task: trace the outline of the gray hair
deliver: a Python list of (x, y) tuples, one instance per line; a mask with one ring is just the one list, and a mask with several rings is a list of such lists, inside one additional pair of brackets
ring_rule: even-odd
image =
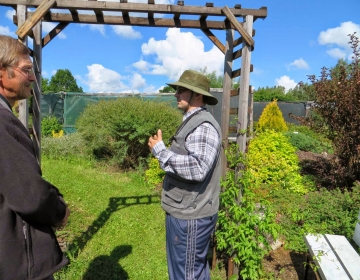
[(29, 50), (24, 44), (13, 38), (9, 36), (4, 35), (0, 35), (0, 69), (7, 69), (8, 76), (12, 76), (13, 74), (8, 67), (11, 66), (17, 65), (20, 56), (27, 55), (29, 55)]

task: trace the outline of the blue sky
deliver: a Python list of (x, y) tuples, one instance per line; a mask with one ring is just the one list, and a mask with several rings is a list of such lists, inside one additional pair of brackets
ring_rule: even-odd
[[(112, 92), (155, 93), (167, 83), (176, 80), (185, 69), (202, 69), (206, 67), (208, 71), (216, 71), (219, 76), (223, 73), (224, 56), (200, 30), (188, 29), (138, 27), (99, 25), (70, 24), (43, 49), (43, 78), (50, 78), (59, 69), (69, 69), (85, 92)], [(268, 8), (268, 18), (255, 20), (253, 27), (256, 31), (255, 48), (251, 55), (251, 62), (255, 67), (250, 76), (250, 84), (255, 88), (280, 85), (290, 90), (300, 82), (308, 82), (307, 75), (312, 74), (319, 76), (321, 68), (334, 66), (339, 58), (351, 59), (351, 50), (348, 43), (349, 39), (348, 34), (355, 32), (360, 36), (360, 0), (244, 0), (184, 0), (186, 6), (204, 6), (208, 2), (214, 3), (215, 8), (226, 5), (231, 8), (240, 3), (242, 8), (257, 9), (263, 6)], [(17, 26), (12, 23), (13, 9), (0, 5), (0, 33), (16, 37)], [(212, 31), (223, 44), (225, 44), (226, 31)], [(52, 23), (43, 23), (43, 37), (56, 25)], [(176, 4), (178, 0), (155, 0), (155, 4)], [(234, 69), (241, 68), (241, 59), (237, 59), (234, 64)], [(127, 0), (131, 2), (147, 3), (147, 0)], [(235, 39), (240, 36), (235, 30)], [(33, 46), (30, 40), (29, 47)]]

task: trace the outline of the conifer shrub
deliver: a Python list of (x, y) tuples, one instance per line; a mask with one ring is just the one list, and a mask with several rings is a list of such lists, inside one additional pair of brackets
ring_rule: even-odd
[(267, 130), (250, 141), (248, 151), (248, 168), (255, 179), (252, 186), (258, 191), (258, 195), (265, 197), (271, 194), (273, 190), (284, 189), (297, 193), (303, 194), (307, 192), (310, 183), (301, 176), (300, 171), (299, 160), (296, 154), (296, 148), (292, 146), (288, 139), (284, 134), (271, 130)]
[(262, 132), (266, 130), (271, 129), (278, 132), (284, 132), (288, 130), (288, 128), (284, 119), (281, 111), (277, 104), (277, 100), (275, 100), (266, 105), (259, 119), (256, 130), (258, 132)]
[(163, 139), (166, 145), (170, 138), (175, 132), (182, 119), (181, 113), (166, 102), (147, 101), (134, 97), (128, 98), (119, 98), (115, 100), (103, 101), (93, 104), (86, 108), (82, 114), (78, 119), (76, 125), (77, 130), (81, 135), (96, 159), (121, 168), (136, 168), (146, 160), (150, 154), (148, 143), (149, 136), (156, 134), (157, 130), (161, 128), (163, 135)]

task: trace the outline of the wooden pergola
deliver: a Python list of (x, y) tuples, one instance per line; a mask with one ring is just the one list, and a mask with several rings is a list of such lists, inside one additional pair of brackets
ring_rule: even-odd
[[(245, 152), (248, 121), (248, 109), (250, 87), (249, 80), (253, 68), (251, 64), (251, 53), (254, 49), (254, 35), (253, 24), (255, 20), (267, 18), (267, 7), (256, 9), (244, 9), (238, 4), (232, 8), (226, 7), (214, 7), (213, 3), (207, 3), (203, 6), (185, 6), (183, 1), (178, 1), (176, 5), (155, 4), (155, 0), (148, 0), (148, 4), (132, 3), (127, 3), (127, 0), (120, 0), (116, 2), (89, 0), (0, 0), (0, 5), (11, 7), (17, 11), (13, 21), (18, 27), (16, 32), (18, 39), (27, 45), (27, 38), (31, 37), (33, 41), (33, 49), (30, 50), (33, 61), (36, 78), (33, 92), (34, 100), (32, 108), (33, 123), (30, 132), (33, 136), (34, 145), (40, 163), (41, 130), (40, 107), (42, 60), (42, 49), (65, 28), (72, 23), (137, 26), (186, 28), (199, 29), (211, 40), (224, 55), (224, 69), (222, 107), (222, 119), (221, 124), (224, 148), (228, 147), (228, 133), (234, 131), (237, 135), (236, 140), (241, 152)], [(26, 99), (19, 103), (20, 119), (26, 128), (28, 128), (28, 104)], [(42, 22), (56, 22), (57, 26), (42, 38)], [(226, 42), (222, 43), (210, 30), (226, 30)], [(239, 95), (239, 103), (237, 109), (230, 109), (230, 97)], [(240, 88), (232, 91), (232, 79), (240, 76)], [(230, 115), (237, 115), (237, 124), (235, 128), (229, 126)], [(241, 58), (241, 68), (233, 69), (234, 60)], [(226, 173), (227, 164), (223, 153), (222, 175)], [(108, 15), (103, 12), (118, 12), (119, 15)], [(35, 8), (35, 12), (28, 12), (29, 8)], [(234, 32), (237, 31), (239, 37), (235, 38)], [(131, 13), (137, 13), (134, 17)]]
[[(130, 3), (125, 0), (113, 2), (90, 0), (86, 1), (80, 0), (0, 0), (0, 5), (11, 7), (17, 11), (13, 21), (18, 27), (16, 33), (21, 41), (27, 45), (27, 38), (31, 37), (33, 41), (33, 49), (30, 49), (36, 75), (36, 81), (33, 92), (34, 100), (32, 108), (33, 123), (30, 131), (33, 136), (35, 148), (40, 162), (40, 143), (41, 133), (40, 110), (42, 60), (42, 49), (65, 28), (72, 23), (119, 25), (134, 26), (167, 27), (200, 29), (217, 47), (224, 55), (224, 71), (222, 105), (222, 119), (221, 124), (224, 147), (228, 145), (228, 132), (237, 132), (237, 142), (241, 151), (245, 152), (246, 144), (246, 135), (248, 123), (248, 106), (250, 86), (249, 82), (250, 74), (253, 68), (251, 64), (251, 53), (254, 49), (254, 37), (253, 22), (259, 18), (264, 19), (267, 15), (267, 7), (256, 9), (244, 9), (238, 4), (232, 8), (226, 7), (214, 7), (213, 3), (207, 3), (203, 6), (185, 6), (183, 1), (178, 1), (176, 5), (155, 4), (155, 0), (148, 0), (148, 4)], [(28, 126), (28, 109), (27, 99), (19, 102), (20, 119), (26, 128)], [(56, 22), (57, 26), (42, 38), (42, 22)], [(210, 30), (226, 30), (226, 42), (222, 43)], [(239, 95), (239, 104), (237, 109), (230, 109), (230, 96)], [(232, 79), (240, 76), (240, 90), (232, 90)], [(237, 127), (229, 127), (230, 114), (237, 115)], [(241, 58), (241, 68), (233, 69), (234, 60)], [(103, 12), (118, 12), (119, 15), (108, 15)], [(224, 159), (223, 175), (226, 169), (226, 162)], [(239, 37), (235, 39), (234, 32), (238, 32)], [(29, 8), (35, 8), (34, 12), (29, 12)], [(134, 17), (132, 13), (137, 13)]]

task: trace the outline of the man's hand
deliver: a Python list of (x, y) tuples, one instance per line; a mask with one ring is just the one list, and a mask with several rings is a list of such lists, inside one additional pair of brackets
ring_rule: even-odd
[(150, 137), (148, 142), (148, 146), (150, 147), (151, 150), (158, 142), (162, 141), (162, 132), (160, 129), (158, 130), (156, 135)]
[(64, 217), (62, 221), (61, 221), (55, 225), (53, 226), (56, 228), (63, 227), (67, 224), (68, 218), (70, 214), (70, 211), (68, 207), (68, 204), (66, 204), (63, 198), (64, 197), (59, 196), (59, 199), (65, 204), (66, 208), (66, 212)]

